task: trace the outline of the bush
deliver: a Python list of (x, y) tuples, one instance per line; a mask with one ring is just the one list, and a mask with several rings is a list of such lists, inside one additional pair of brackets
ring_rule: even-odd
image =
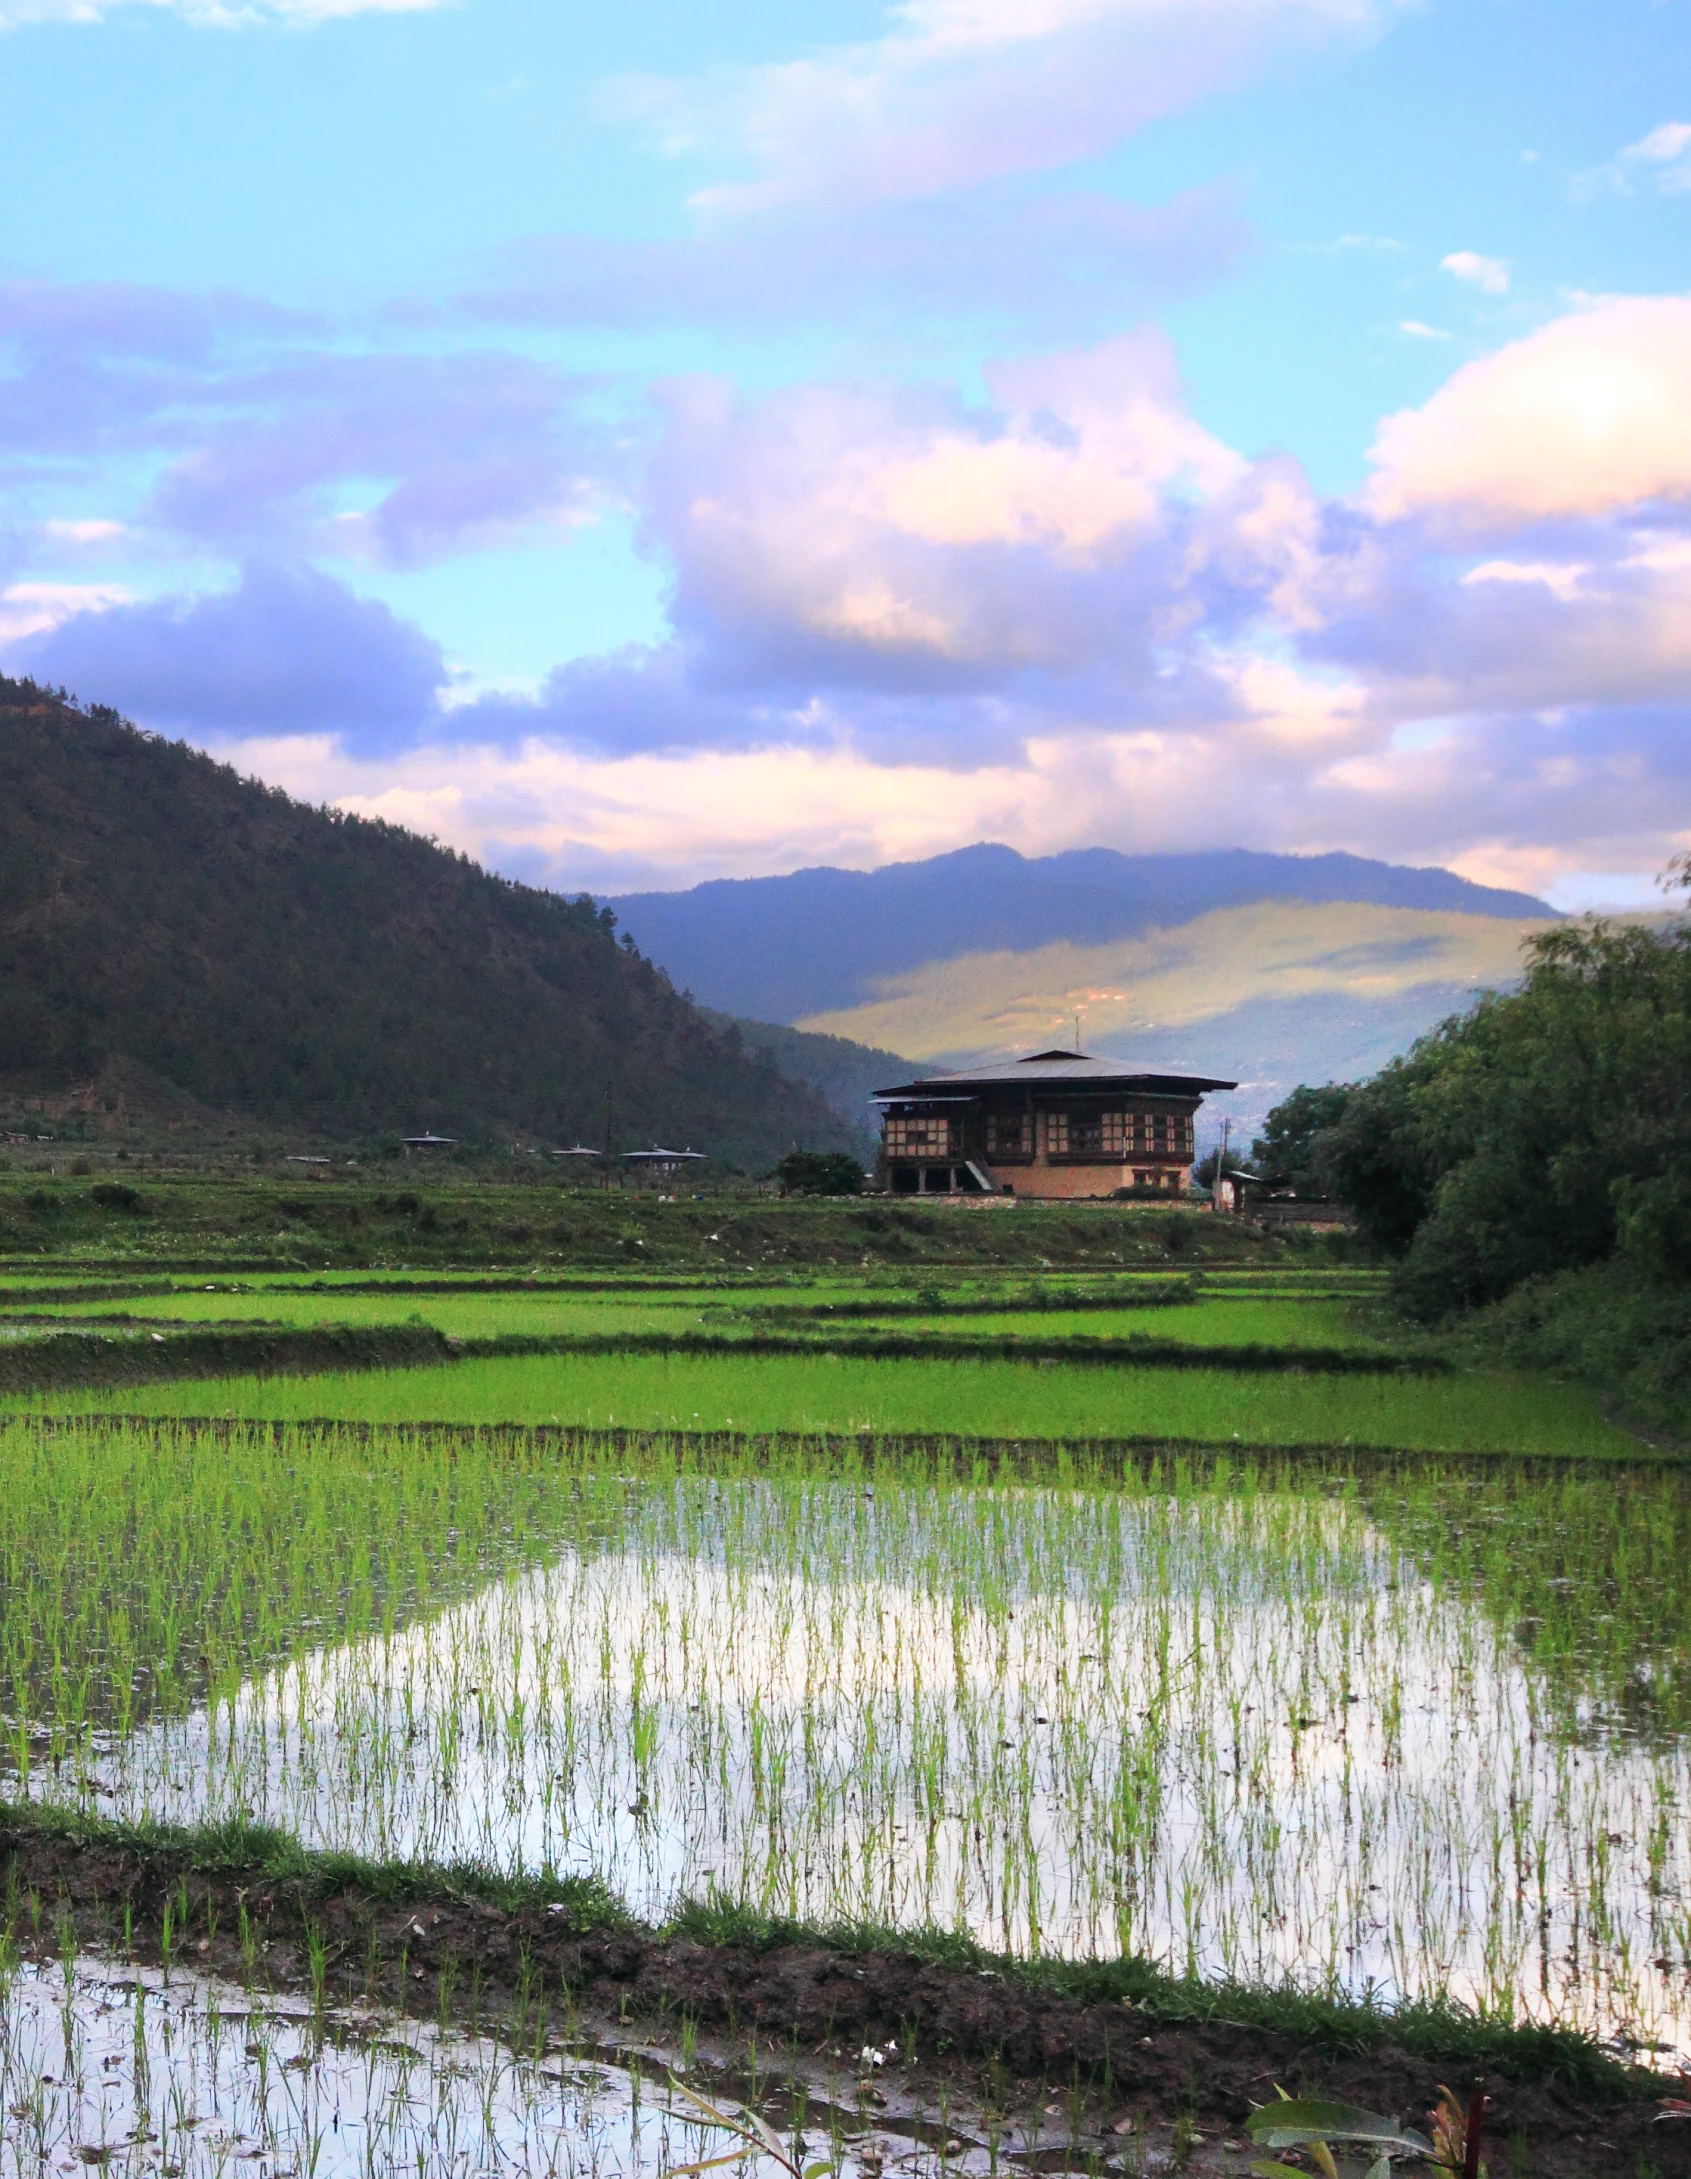
[(1526, 1281), (1503, 1300), (1471, 1321), (1479, 1340), (1516, 1365), (1575, 1375), (1616, 1397), (1630, 1419), (1691, 1440), (1691, 1287), (1643, 1275), (1621, 1256), (1611, 1262)]
[(132, 1215), (145, 1215), (145, 1204), (138, 1191), (128, 1184), (117, 1182), (99, 1182), (89, 1190), (91, 1201), (102, 1209)]
[(856, 1159), (845, 1153), (796, 1150), (783, 1157), (775, 1170), (782, 1194), (808, 1196), (855, 1196), (862, 1193), (865, 1174)]

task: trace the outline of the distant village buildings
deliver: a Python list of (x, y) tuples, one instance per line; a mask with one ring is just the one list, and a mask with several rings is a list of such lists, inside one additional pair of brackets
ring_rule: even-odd
[(1237, 1087), (1231, 1081), (1132, 1069), (1078, 1052), (1050, 1050), (1013, 1061), (919, 1078), (877, 1093), (884, 1114), (876, 1180), (895, 1194), (1005, 1194), (1042, 1199), (1098, 1198), (1121, 1194), (1182, 1196), (1191, 1189), (1195, 1115), (1205, 1093)]

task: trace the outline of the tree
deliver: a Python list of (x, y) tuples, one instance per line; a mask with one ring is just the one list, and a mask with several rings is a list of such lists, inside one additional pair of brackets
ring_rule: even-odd
[(855, 1196), (862, 1192), (864, 1181), (863, 1168), (847, 1153), (794, 1150), (780, 1160), (775, 1172), (783, 1194), (810, 1196)]
[(1593, 1264), (1620, 1252), (1657, 1277), (1683, 1276), (1685, 1213), (1691, 1206), (1691, 924), (1655, 930), (1592, 919), (1542, 933), (1528, 943), (1526, 976), (1518, 992), (1485, 995), (1468, 1015), (1448, 1021), (1352, 1095), (1314, 1154), (1371, 1236), (1401, 1256), (1397, 1291), (1414, 1312), (1429, 1318), (1498, 1298), (1530, 1276)]
[(1252, 1145), (1251, 1166), (1258, 1174), (1278, 1185), (1315, 1193), (1324, 1192), (1329, 1184), (1321, 1165), (1320, 1146), (1323, 1138), (1339, 1123), (1353, 1094), (1353, 1085), (1330, 1083), (1320, 1087), (1299, 1086), (1267, 1115), (1262, 1133)]

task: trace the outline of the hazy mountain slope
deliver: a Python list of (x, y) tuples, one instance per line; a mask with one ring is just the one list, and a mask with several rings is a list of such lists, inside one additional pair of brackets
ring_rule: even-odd
[(886, 979), (873, 1001), (808, 1017), (803, 1027), (905, 1050), (918, 1059), (946, 1064), (980, 1055), (1072, 1041), (1077, 1011), (1085, 1048), (1097, 1054), (1235, 1076), (1242, 1086), (1230, 1103), (1237, 1114), (1254, 1120), (1296, 1082), (1353, 1079), (1371, 1072), (1444, 1015), (1466, 1005), (1478, 989), (1510, 983), (1518, 972), (1521, 945), (1548, 917), (1518, 919), (1352, 903), (1322, 904), (1282, 901), (1215, 912), (1141, 937), (1092, 946), (1061, 943), (1024, 951), (973, 954)]
[(0, 1091), (12, 1097), (139, 1070), (206, 1106), (296, 1120), (333, 1132), (430, 1127), (471, 1138), (510, 1131), (602, 1141), (608, 1085), (619, 1146), (678, 1139), (737, 1162), (762, 1165), (794, 1145), (845, 1145), (851, 1133), (823, 1099), (718, 1032), (651, 964), (620, 944), (596, 908), (493, 878), (465, 859), (398, 829), (303, 806), (180, 745), (141, 735), (104, 708), (86, 714), (0, 678)]
[(874, 1092), (894, 1081), (907, 1078), (913, 1061), (897, 1053), (865, 1046), (845, 1038), (742, 1017), (733, 1017), (705, 1008), (705, 1017), (720, 1029), (736, 1028), (753, 1054), (765, 1054), (787, 1079), (812, 1086), (845, 1121), (862, 1132), (862, 1148), (867, 1152), (879, 1130), (879, 1115), (868, 1104)]
[(1029, 860), (1007, 847), (983, 844), (937, 858), (863, 873), (821, 868), (781, 877), (707, 883), (685, 892), (630, 895), (611, 903), (640, 946), (704, 1002), (738, 1015), (790, 1023), (868, 1002), (886, 979), (975, 954), (1033, 951), (1057, 942), (1094, 946), (1181, 924), (1218, 909), (1271, 900), (1350, 902), (1488, 917), (1550, 917), (1552, 911), (1531, 896), (1475, 886), (1445, 871), (1405, 868), (1345, 855), (1294, 857), (1244, 851), (1129, 857), (1101, 848)]

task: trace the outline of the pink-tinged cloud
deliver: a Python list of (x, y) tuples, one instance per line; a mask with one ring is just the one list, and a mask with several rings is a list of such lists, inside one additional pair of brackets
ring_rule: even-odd
[(749, 178), (712, 187), (697, 201), (730, 214), (797, 199), (860, 203), (967, 188), (995, 178), (1048, 170), (1099, 154), (1149, 122), (1244, 81), (1279, 53), (1376, 33), (1387, 11), (1373, 0), (903, 0), (883, 37), (796, 60), (680, 84), (646, 80), (624, 86), (625, 108), (663, 138), (727, 149), (752, 169)]
[(1371, 452), (1374, 469), (1365, 497), (1370, 511), (1388, 521), (1414, 515), (1461, 527), (1497, 527), (1567, 516), (1596, 516), (1648, 502), (1691, 498), (1691, 296), (1620, 297), (1574, 313), (1458, 371), (1425, 405), (1385, 418)]
[[(1351, 847), (1499, 872), (1650, 867), (1691, 832), (1691, 535), (1674, 338), (1686, 304), (1650, 297), (1587, 310), (1460, 372), (1412, 418), (1387, 423), (1374, 499), (1321, 502), (1292, 461), (1248, 461), (1192, 418), (1167, 341), (1149, 332), (993, 368), (977, 402), (942, 386), (811, 384), (749, 398), (711, 379), (669, 387), (649, 468), (602, 469), (640, 506), (646, 543), (674, 574), (669, 638), (559, 665), (534, 697), (490, 696), (453, 708), (439, 646), (384, 607), (275, 550), (273, 540), (322, 539), (355, 481), (371, 554), (391, 561), (446, 552), (557, 505), (558, 479), (589, 473), (571, 387), (546, 369), (294, 353), (264, 369), (227, 367), (216, 343), (156, 371), (188, 390), (148, 418), (113, 398), (123, 428), (177, 434), (148, 511), (155, 534), (232, 548), (270, 542), (232, 591), (137, 604), (72, 582), (64, 567), (11, 570), (4, 661), (251, 760), (269, 775), (389, 810), (562, 879), (638, 878), (933, 851), (989, 833), (1031, 849), (1084, 843)], [(1566, 441), (1564, 412), (1522, 386), (1565, 387), (1567, 353), (1612, 387), (1617, 355), (1649, 397), (1609, 399), (1603, 461)], [(1474, 503), (1452, 499), (1410, 426), (1456, 416), (1474, 451)]]
[(675, 624), (724, 674), (938, 692), (1025, 674), (1106, 675), (1119, 685), (1145, 687), (1180, 654), (1195, 616), (1215, 629), (1256, 611), (1291, 578), (1316, 516), (1311, 499), (1290, 464), (1253, 467), (1196, 424), (1184, 408), (1170, 348), (1159, 333), (1127, 335), (1093, 350), (991, 370), (992, 407), (974, 410), (942, 391), (806, 386), (745, 406), (720, 382), (692, 381), (671, 390), (671, 426), (648, 485), (648, 532), (676, 566)]

